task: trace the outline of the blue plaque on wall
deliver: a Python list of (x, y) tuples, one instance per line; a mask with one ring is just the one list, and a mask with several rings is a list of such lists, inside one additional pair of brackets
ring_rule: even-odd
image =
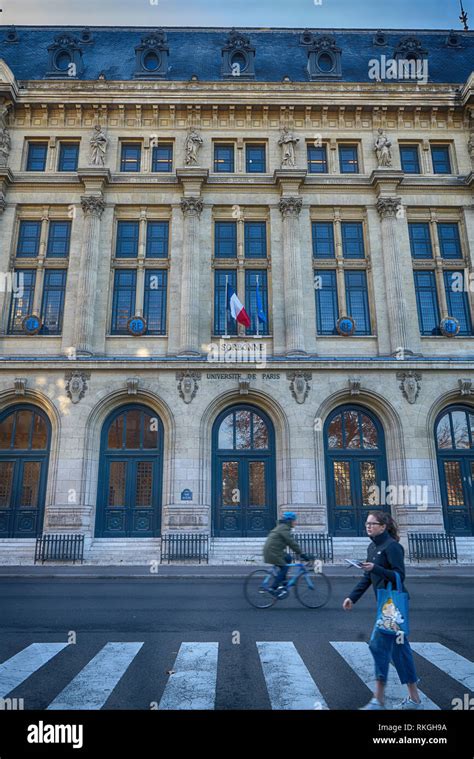
[(146, 331), (147, 326), (146, 321), (142, 316), (135, 315), (130, 318), (127, 323), (127, 328), (129, 333), (134, 336), (139, 336), (143, 335)]
[(339, 334), (343, 336), (351, 336), (354, 334), (356, 326), (353, 318), (349, 316), (344, 316), (339, 318), (336, 324), (336, 329)]
[(181, 500), (184, 501), (191, 501), (193, 497), (192, 491), (189, 489), (184, 489), (181, 493)]
[(33, 335), (37, 334), (40, 330), (42, 326), (41, 320), (38, 316), (33, 314), (29, 314), (23, 319), (22, 324), (23, 331), (28, 334)]
[(447, 337), (454, 337), (459, 333), (460, 329), (460, 325), (458, 320), (454, 317), (448, 316), (441, 321), (440, 328), (443, 335)]

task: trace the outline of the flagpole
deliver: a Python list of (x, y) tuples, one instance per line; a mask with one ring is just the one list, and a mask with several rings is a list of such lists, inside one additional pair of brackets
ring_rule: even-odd
[(225, 339), (229, 338), (229, 335), (227, 334), (228, 330), (228, 275), (226, 275), (225, 299), (225, 333), (223, 336), (224, 340)]
[[(257, 332), (256, 337), (259, 338), (259, 324), (258, 303), (258, 299), (256, 296), (256, 320)], [(259, 277), (260, 276), (256, 275), (256, 285), (257, 293), (258, 295), (259, 281)]]

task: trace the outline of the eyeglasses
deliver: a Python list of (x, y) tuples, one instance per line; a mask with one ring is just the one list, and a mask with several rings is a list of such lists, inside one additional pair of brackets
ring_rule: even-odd
[(382, 523), (378, 522), (366, 522), (365, 524), (366, 528), (367, 526), (382, 525)]

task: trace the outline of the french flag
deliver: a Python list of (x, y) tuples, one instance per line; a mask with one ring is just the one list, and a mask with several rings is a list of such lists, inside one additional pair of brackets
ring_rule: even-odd
[(229, 308), (231, 315), (238, 323), (242, 324), (246, 327), (249, 327), (251, 323), (250, 319), (244, 307), (238, 298), (234, 289), (227, 283), (227, 307)]

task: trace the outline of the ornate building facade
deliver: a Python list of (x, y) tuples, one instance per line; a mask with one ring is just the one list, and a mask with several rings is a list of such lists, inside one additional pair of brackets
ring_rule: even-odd
[[(300, 529), (332, 534), (338, 557), (366, 543), (364, 523), (369, 508), (390, 509), (405, 538), (407, 531), (446, 531), (456, 534), (461, 558), (472, 561), (474, 518), (474, 38), (471, 32), (179, 29), (18, 27), (3, 31), (0, 46), (0, 562), (33, 561), (35, 537), (45, 532), (84, 533), (87, 561), (147, 561), (157, 556), (161, 535), (173, 531), (199, 531), (212, 535), (212, 561), (258, 555), (260, 544), (282, 510), (297, 511)], [(227, 307), (233, 290), (248, 316), (249, 326), (238, 324)]]

